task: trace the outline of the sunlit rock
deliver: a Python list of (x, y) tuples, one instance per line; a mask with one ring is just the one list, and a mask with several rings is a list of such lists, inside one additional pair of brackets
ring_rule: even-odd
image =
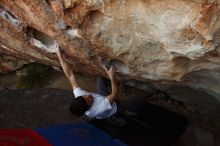
[[(94, 75), (106, 75), (99, 62), (100, 58), (107, 60), (116, 66), (118, 79), (129, 80), (150, 81), (156, 85), (181, 84), (204, 90), (218, 97), (220, 88), (220, 81), (218, 72), (220, 71), (220, 0), (196, 0), (192, 1), (188, 0), (162, 0), (158, 1), (152, 0), (119, 0), (115, 1), (107, 0), (23, 0), (14, 1), (0, 0), (0, 44), (7, 46), (7, 51), (21, 59), (26, 59), (54, 66), (60, 66), (54, 51), (57, 45), (63, 49), (64, 55), (74, 71), (83, 72)], [(212, 84), (212, 88), (208, 87)]]

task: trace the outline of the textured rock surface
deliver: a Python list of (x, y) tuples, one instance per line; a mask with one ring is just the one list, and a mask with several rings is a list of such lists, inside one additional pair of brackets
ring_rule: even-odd
[(132, 79), (146, 81), (150, 80), (160, 84), (179, 83), (202, 89), (218, 97), (220, 89), (220, 45), (220, 0), (162, 0), (158, 1), (152, 0), (51, 0), (17, 0), (13, 1), (5, 0), (0, 0), (0, 36), (1, 52), (10, 52), (11, 55), (22, 59), (58, 66), (59, 64), (56, 55), (52, 53), (57, 44), (64, 49), (65, 55), (73, 70), (79, 72), (84, 72), (95, 75), (104, 75), (103, 71), (99, 64), (99, 59), (104, 58), (116, 66), (119, 78), (127, 80)]
[(19, 58), (13, 57), (10, 56), (10, 53), (12, 52), (1, 52), (3, 50), (0, 50), (0, 69), (0, 73), (8, 73), (16, 70), (20, 68), (24, 65), (30, 63), (27, 59), (26, 61), (24, 60), (19, 60)]

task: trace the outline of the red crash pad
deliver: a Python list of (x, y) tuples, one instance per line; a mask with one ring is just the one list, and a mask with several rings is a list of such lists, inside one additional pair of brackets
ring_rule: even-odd
[(30, 129), (0, 129), (0, 146), (52, 146), (52, 145), (48, 143), (45, 139), (36, 132), (34, 130)]

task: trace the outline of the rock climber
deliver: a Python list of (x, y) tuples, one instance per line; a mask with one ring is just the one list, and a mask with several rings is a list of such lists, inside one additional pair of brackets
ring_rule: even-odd
[[(115, 78), (115, 69), (112, 65), (108, 70), (105, 66), (103, 67), (110, 79), (110, 81), (106, 78), (102, 77), (98, 77), (97, 80), (97, 93), (91, 93), (84, 90), (80, 87), (79, 86), (72, 71), (70, 67), (63, 57), (61, 53), (61, 51), (58, 46), (56, 50), (56, 52), (65, 75), (68, 79), (70, 82), (73, 89), (73, 93), (75, 97), (71, 103), (70, 106), (70, 110), (72, 114), (79, 117), (85, 114), (87, 116), (91, 118), (97, 118), (101, 119), (109, 117), (116, 113), (117, 109), (117, 106), (115, 101), (118, 95), (118, 91), (117, 84)], [(110, 89), (111, 87), (111, 94), (109, 91), (109, 85), (111, 84)]]

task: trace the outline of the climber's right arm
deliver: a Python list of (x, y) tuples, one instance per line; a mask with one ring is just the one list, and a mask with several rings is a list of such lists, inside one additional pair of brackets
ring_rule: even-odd
[(111, 94), (108, 95), (107, 98), (111, 104), (112, 103), (116, 100), (116, 99), (118, 95), (118, 89), (117, 84), (115, 78), (115, 67), (114, 66), (110, 66), (112, 67), (108, 70), (105, 66), (104, 68), (109, 77), (111, 81), (111, 87), (112, 91)]

